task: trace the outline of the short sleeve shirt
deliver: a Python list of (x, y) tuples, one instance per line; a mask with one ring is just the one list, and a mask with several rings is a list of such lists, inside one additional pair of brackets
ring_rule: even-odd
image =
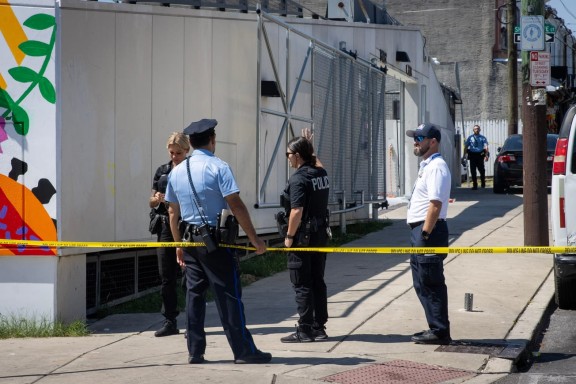
[(465, 143), (465, 145), (469, 152), (478, 153), (482, 152), (488, 145), (488, 142), (485, 136), (481, 135), (477, 135), (473, 134), (468, 137)]
[(194, 200), (194, 194), (190, 185), (187, 169), (186, 159), (173, 169), (169, 176), (165, 199), (170, 202), (180, 204), (181, 219), (191, 224), (199, 225), (203, 223), (202, 216), (197, 204), (199, 205), (210, 225), (216, 227), (217, 216), (222, 210), (229, 208), (224, 198), (234, 193), (238, 193), (239, 189), (229, 165), (209, 151), (202, 149), (195, 149), (189, 158), (191, 177), (198, 196), (196, 204)]
[(329, 181), (326, 170), (323, 168), (314, 167), (306, 164), (299, 168), (290, 178), (284, 192), (290, 199), (290, 208), (295, 208), (304, 207), (303, 217), (313, 218), (325, 218), (329, 196)]
[[(152, 189), (161, 193), (165, 193), (167, 188), (168, 176), (171, 171), (172, 167), (172, 163), (171, 161), (166, 164), (164, 164), (157, 168), (153, 178)], [(167, 211), (164, 204), (160, 204), (156, 210), (156, 212), (163, 215), (167, 215)]]
[(448, 167), (445, 161), (439, 154), (435, 154), (420, 163), (420, 167), (418, 175), (409, 204), (407, 215), (407, 223), (414, 223), (425, 220), (429, 206), (430, 201), (440, 201), (442, 205), (439, 218), (445, 219), (447, 215), (449, 197), (451, 186), (451, 175)]

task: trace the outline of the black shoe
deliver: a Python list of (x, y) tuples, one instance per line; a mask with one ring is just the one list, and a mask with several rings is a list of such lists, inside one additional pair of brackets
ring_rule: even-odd
[(296, 325), (296, 332), (290, 335), (281, 338), (281, 343), (290, 343), (309, 342), (314, 342), (314, 337), (312, 333), (312, 329), (304, 330), (302, 326)]
[(470, 189), (475, 190), (477, 190), (479, 188), (475, 185)]
[(257, 350), (255, 354), (249, 355), (244, 356), (236, 359), (234, 361), (235, 364), (263, 364), (267, 363), (271, 361), (272, 357), (271, 353), (268, 353)]
[(433, 333), (432, 331), (428, 330), (421, 334), (412, 336), (412, 341), (418, 344), (429, 344), (442, 345), (446, 345), (450, 344), (451, 340), (449, 336), (444, 337), (440, 337)]
[(155, 332), (154, 335), (156, 337), (161, 337), (179, 334), (179, 330), (176, 325), (176, 321), (174, 321), (166, 320), (162, 328)]
[(191, 364), (201, 364), (205, 362), (205, 360), (204, 355), (196, 356), (189, 355), (188, 359), (188, 363)]
[(424, 330), (413, 334), (413, 336), (420, 336), (426, 333), (431, 332), (430, 330)]
[(311, 335), (315, 341), (320, 341), (327, 340), (328, 336), (325, 331), (325, 327), (323, 326), (313, 326), (312, 328)]

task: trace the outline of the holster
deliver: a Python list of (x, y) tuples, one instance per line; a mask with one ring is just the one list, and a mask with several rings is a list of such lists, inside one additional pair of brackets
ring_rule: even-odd
[(219, 226), (220, 220), (218, 220), (218, 226), (216, 232), (217, 241), (220, 243), (235, 244), (239, 234), (239, 225), (237, 220), (234, 215), (230, 215), (226, 217), (225, 223), (223, 228)]
[(288, 219), (286, 216), (286, 212), (284, 211), (279, 211), (274, 215), (277, 225), (278, 232), (281, 237), (284, 238), (286, 237), (288, 228)]

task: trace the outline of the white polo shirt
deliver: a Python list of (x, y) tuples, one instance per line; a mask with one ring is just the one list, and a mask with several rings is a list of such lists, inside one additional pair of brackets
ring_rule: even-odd
[(445, 219), (447, 215), (448, 203), (451, 186), (451, 175), (448, 167), (445, 161), (438, 152), (420, 163), (420, 167), (417, 179), (415, 183), (408, 207), (407, 216), (407, 223), (413, 223), (425, 220), (429, 206), (430, 201), (440, 201), (442, 204), (439, 219)]

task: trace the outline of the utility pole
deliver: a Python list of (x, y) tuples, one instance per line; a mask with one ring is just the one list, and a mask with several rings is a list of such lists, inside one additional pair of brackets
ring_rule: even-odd
[(517, 134), (518, 132), (518, 85), (517, 48), (514, 37), (515, 28), (517, 24), (516, 9), (516, 0), (509, 0), (507, 7), (507, 35), (508, 57), (508, 88), (509, 92), (508, 105), (508, 135)]
[[(522, 54), (522, 101), (524, 186), (523, 190), (524, 202), (524, 245), (531, 246), (549, 246), (548, 227), (548, 214), (546, 172), (546, 136), (547, 132), (546, 115), (546, 88), (532, 86), (530, 80), (530, 70), (531, 52), (523, 49)], [(522, 0), (522, 16), (544, 16), (544, 0)], [(525, 32), (521, 29), (522, 40)], [(542, 24), (542, 34), (544, 33)]]

